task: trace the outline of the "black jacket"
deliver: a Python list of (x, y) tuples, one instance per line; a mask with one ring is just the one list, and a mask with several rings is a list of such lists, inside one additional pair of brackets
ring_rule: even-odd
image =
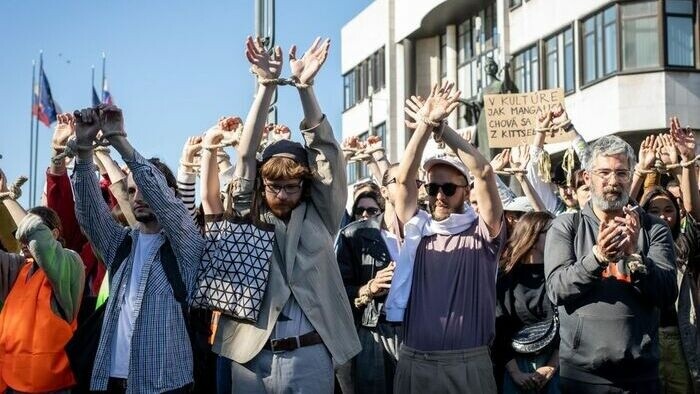
[[(598, 233), (599, 222), (589, 202), (580, 213), (559, 215), (547, 233), (545, 252), (545, 272), (548, 295), (558, 307), (560, 322), (560, 354), (561, 376), (592, 383), (620, 383), (658, 378), (659, 351), (658, 346), (659, 308), (672, 306), (678, 294), (674, 248), (671, 231), (663, 221), (641, 211), (641, 226), (638, 244), (648, 274), (630, 273), (623, 262), (611, 263), (606, 273), (591, 252)], [(613, 268), (619, 270), (616, 277), (607, 276)]]
[(372, 219), (356, 221), (351, 223), (340, 231), (336, 244), (336, 254), (341, 274), (348, 296), (356, 323), (368, 327), (376, 327), (382, 313), (386, 295), (378, 297), (359, 310), (354, 306), (354, 300), (358, 295), (358, 290), (377, 274), (376, 272), (388, 266), (391, 261), (391, 256), (382, 237), (380, 225), (383, 215)]

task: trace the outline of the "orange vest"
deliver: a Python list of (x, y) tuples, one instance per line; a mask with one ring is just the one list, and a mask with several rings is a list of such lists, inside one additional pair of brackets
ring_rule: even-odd
[(26, 392), (42, 392), (55, 391), (70, 388), (75, 382), (64, 347), (73, 334), (77, 326), (75, 318), (71, 324), (55, 314), (50, 306), (53, 295), (53, 289), (43, 270), (38, 269), (30, 276), (30, 271), (34, 260), (27, 259), (0, 313), (0, 392), (4, 391), (8, 386), (17, 391)]

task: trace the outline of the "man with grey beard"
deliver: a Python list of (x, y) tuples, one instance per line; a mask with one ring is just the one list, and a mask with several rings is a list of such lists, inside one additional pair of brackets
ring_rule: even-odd
[(591, 199), (580, 212), (558, 216), (547, 234), (545, 250), (545, 269), (548, 295), (558, 307), (560, 323), (560, 359), (561, 391), (569, 393), (597, 393), (620, 392), (651, 393), (659, 392), (658, 369), (659, 360), (658, 337), (659, 309), (673, 304), (677, 296), (674, 249), (671, 231), (662, 221), (644, 212), (629, 196), (635, 157), (633, 150), (626, 142), (616, 136), (605, 136), (589, 146), (583, 161), (584, 178), (591, 190)]

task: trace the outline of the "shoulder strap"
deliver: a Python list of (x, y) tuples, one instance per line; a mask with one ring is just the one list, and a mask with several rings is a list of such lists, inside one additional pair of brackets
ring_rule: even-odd
[(169, 241), (167, 239), (160, 248), (160, 259), (165, 275), (173, 290), (175, 298), (183, 307), (183, 311), (187, 308), (187, 291), (181, 275), (177, 260), (175, 256)]
[(133, 240), (132, 241), (131, 231), (128, 231), (124, 239), (117, 249), (111, 268), (109, 279), (110, 285), (114, 275), (116, 273), (123, 262), (130, 254)]

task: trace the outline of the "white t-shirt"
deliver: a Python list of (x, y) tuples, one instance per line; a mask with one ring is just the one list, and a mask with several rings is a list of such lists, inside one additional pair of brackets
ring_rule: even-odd
[(398, 262), (400, 250), (400, 242), (397, 236), (391, 232), (384, 229), (382, 229), (381, 232), (382, 237), (390, 254), (392, 261)]
[(111, 357), (110, 377), (122, 378), (124, 379), (128, 378), (129, 365), (131, 341), (136, 318), (134, 306), (141, 280), (148, 278), (143, 278), (143, 270), (146, 259), (153, 254), (152, 250), (160, 238), (160, 234), (148, 234), (140, 233), (137, 240), (131, 274), (128, 284), (128, 290), (121, 302), (121, 308), (118, 321), (116, 336), (113, 341)]

